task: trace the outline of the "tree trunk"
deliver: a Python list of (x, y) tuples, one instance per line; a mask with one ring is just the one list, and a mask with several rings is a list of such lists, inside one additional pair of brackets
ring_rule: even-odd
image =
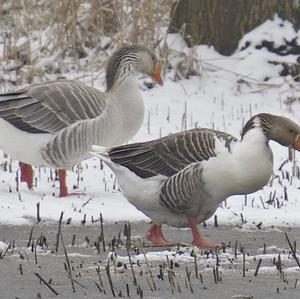
[(243, 35), (268, 19), (272, 18), (276, 12), (282, 19), (287, 19), (294, 23), (295, 27), (299, 29), (300, 19), (300, 15), (299, 0), (180, 0), (173, 8), (172, 14), (173, 16), (169, 28), (169, 32), (181, 32), (189, 46), (200, 44), (204, 44), (213, 45), (217, 51), (224, 55), (231, 55), (237, 47), (239, 41)]

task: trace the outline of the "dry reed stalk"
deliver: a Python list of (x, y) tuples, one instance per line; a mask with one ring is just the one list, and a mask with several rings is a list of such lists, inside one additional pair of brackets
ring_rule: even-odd
[(113, 284), (110, 272), (109, 259), (107, 265), (108, 266), (105, 266), (108, 279), (109, 283), (112, 293), (113, 297), (116, 297)]
[[(3, 50), (0, 54), (0, 65), (5, 65), (10, 61), (15, 61), (13, 70), (3, 72), (6, 74), (4, 88), (7, 82), (8, 89), (29, 83), (36, 79), (41, 80), (48, 80), (48, 74), (62, 74), (72, 70), (78, 73), (85, 69), (99, 72), (99, 66), (103, 60), (103, 54), (107, 56), (107, 48), (111, 49), (118, 45), (138, 43), (151, 48), (157, 48), (160, 44), (162, 36), (166, 40), (167, 33), (162, 33), (160, 28), (168, 27), (171, 18), (170, 13), (173, 0), (152, 1), (144, 0), (137, 1), (131, 0), (119, 0), (115, 1), (103, 0), (76, 0), (72, 1), (66, 0), (58, 0), (50, 1), (42, 0), (25, 2), (11, 1), (10, 8), (3, 14), (0, 7), (0, 27), (8, 28), (9, 34), (5, 35)], [(21, 37), (26, 39), (25, 51), (21, 49), (18, 43)], [(100, 43), (109, 36), (111, 40), (107, 45)], [(50, 57), (53, 57), (53, 62), (44, 64)], [(88, 59), (81, 62), (82, 57)], [(65, 61), (66, 56), (69, 62)], [(158, 49), (161, 54), (162, 49)]]
[(60, 218), (59, 221), (58, 230), (56, 238), (56, 244), (55, 251), (58, 252), (59, 243), (59, 239), (61, 232), (61, 226), (64, 212), (61, 212)]
[(285, 235), (285, 236), (288, 243), (291, 251), (292, 253), (292, 255), (296, 262), (300, 269), (300, 262), (295, 251), (294, 250), (294, 249), (291, 243), (287, 234), (286, 232)]
[(61, 242), (62, 244), (65, 256), (68, 267), (69, 277), (71, 281), (71, 283), (72, 291), (75, 292), (75, 286), (73, 276), (71, 265), (66, 249), (63, 238), (61, 231), (60, 232)]
[(151, 269), (149, 265), (148, 260), (146, 256), (143, 244), (141, 240), (139, 238), (139, 242), (141, 249), (142, 247), (142, 250), (144, 257), (148, 272), (149, 272), (151, 280), (153, 287), (154, 290), (156, 290), (156, 285), (154, 281), (154, 277)]
[(60, 294), (47, 282), (47, 281), (43, 279), (39, 273), (36, 272), (34, 273), (40, 280), (41, 281), (53, 292), (56, 296)]

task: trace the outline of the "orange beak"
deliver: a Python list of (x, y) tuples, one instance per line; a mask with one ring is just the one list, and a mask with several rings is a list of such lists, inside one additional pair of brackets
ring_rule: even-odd
[(299, 133), (296, 137), (295, 141), (293, 146), (294, 148), (295, 149), (299, 151), (300, 151), (300, 135)]
[(159, 85), (163, 85), (163, 81), (161, 77), (160, 68), (159, 66), (155, 66), (155, 67), (151, 75), (150, 75), (152, 79), (158, 83)]

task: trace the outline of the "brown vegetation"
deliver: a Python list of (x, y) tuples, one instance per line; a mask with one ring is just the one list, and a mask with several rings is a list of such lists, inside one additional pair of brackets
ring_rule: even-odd
[(69, 72), (97, 72), (103, 68), (103, 62), (114, 48), (125, 43), (142, 44), (151, 48), (157, 48), (161, 34), (158, 30), (161, 26), (168, 26), (170, 9), (172, 0), (151, 1), (145, 0), (56, 0), (52, 1), (40, 0), (14, 0), (6, 1), (0, 0), (0, 51), (0, 83), (9, 83), (16, 85), (37, 81), (53, 79), (50, 75), (55, 74), (54, 78)]

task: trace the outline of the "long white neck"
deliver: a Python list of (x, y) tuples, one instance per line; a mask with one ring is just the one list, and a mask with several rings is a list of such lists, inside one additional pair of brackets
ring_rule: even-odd
[(232, 149), (233, 167), (235, 181), (233, 194), (243, 194), (255, 192), (260, 189), (268, 182), (273, 170), (273, 155), (271, 149), (268, 144), (268, 141), (261, 129), (258, 127), (248, 131), (241, 142), (236, 144)]
[(116, 144), (121, 144), (126, 142), (134, 136), (140, 128), (143, 122), (144, 116), (144, 103), (138, 86), (138, 82), (136, 76), (128, 76), (126, 79), (122, 80), (120, 84), (116, 85), (108, 94), (109, 100), (108, 104), (114, 112), (115, 124), (120, 130), (114, 130), (116, 133)]

